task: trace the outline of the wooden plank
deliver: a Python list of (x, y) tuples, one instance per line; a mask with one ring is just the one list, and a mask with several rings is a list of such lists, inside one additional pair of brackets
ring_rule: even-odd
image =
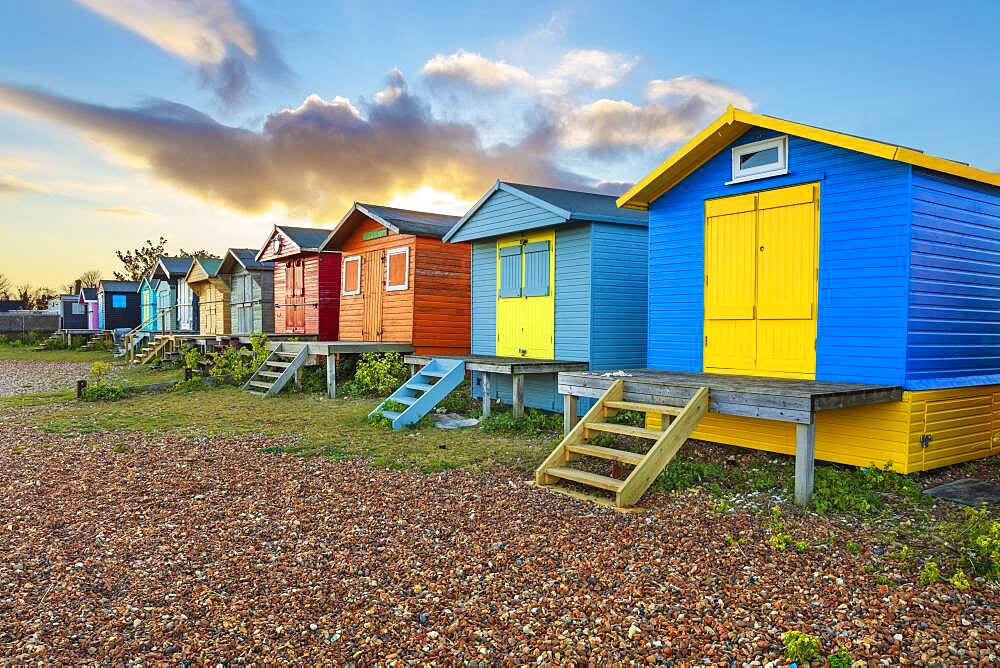
[(332, 399), (336, 398), (336, 355), (328, 355), (326, 357), (326, 369), (328, 398)]
[(613, 409), (656, 413), (654, 414), (677, 415), (682, 411), (682, 407), (669, 406), (639, 402), (627, 401), (609, 401), (605, 403), (605, 407)]
[(491, 412), (491, 401), (492, 395), (491, 378), (490, 374), (487, 373), (482, 375), (482, 392), (483, 396), (482, 401), (482, 415), (484, 418), (490, 416)]
[[(603, 401), (597, 401), (583, 418), (548, 456), (536, 470), (535, 477), (536, 483), (540, 485), (551, 484), (555, 482), (554, 478), (546, 474), (546, 470), (551, 467), (561, 466), (567, 464), (569, 460), (565, 445), (584, 442), (586, 424), (590, 421), (596, 421), (603, 418)], [(619, 381), (607, 390), (607, 399), (621, 399), (622, 383)]]
[(512, 406), (513, 416), (516, 420), (524, 415), (524, 376), (521, 374), (512, 374)]
[(584, 443), (566, 445), (567, 450), (571, 453), (624, 463), (635, 466), (642, 462), (644, 455), (627, 451)]
[(675, 418), (648, 452), (642, 463), (637, 466), (627, 478), (623, 487), (616, 496), (616, 504), (622, 506), (629, 506), (638, 501), (662, 470), (688, 438), (703, 416), (709, 411), (709, 390), (703, 387), (688, 404), (683, 412)]
[(610, 477), (570, 468), (564, 467), (553, 467), (546, 469), (546, 473), (551, 476), (614, 492), (618, 492), (622, 488), (624, 481)]
[(642, 508), (633, 507), (627, 508), (620, 508), (614, 505), (614, 499), (609, 496), (596, 493), (590, 493), (554, 484), (540, 485), (535, 484), (538, 488), (572, 498), (576, 500), (582, 501), (606, 507), (621, 513), (633, 513), (644, 512)]
[(565, 394), (563, 398), (564, 400), (563, 412), (564, 422), (564, 437), (568, 435), (576, 425), (579, 419), (578, 412), (578, 404), (577, 397), (570, 394)]
[(796, 446), (794, 496), (795, 503), (799, 505), (807, 505), (811, 499), (814, 483), (815, 445), (815, 422), (811, 421), (807, 424), (797, 424), (796, 429)]
[(651, 440), (658, 440), (661, 436), (663, 432), (629, 425), (599, 422), (591, 422), (585, 425), (586, 429), (603, 432), (643, 438)]

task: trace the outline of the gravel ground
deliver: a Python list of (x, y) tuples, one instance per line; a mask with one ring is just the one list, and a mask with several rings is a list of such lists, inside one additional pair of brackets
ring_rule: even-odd
[[(11, 663), (194, 664), (338, 662), (358, 665), (561, 662), (745, 665), (782, 665), (780, 634), (793, 628), (818, 634), (827, 653), (841, 642), (870, 664), (996, 665), (998, 593), (978, 584), (964, 594), (945, 584), (923, 587), (909, 579), (893, 589), (877, 584), (864, 567), (876, 558), (861, 535), (841, 535), (866, 545), (861, 555), (818, 545), (803, 554), (768, 547), (765, 514), (713, 513), (699, 494), (652, 498), (648, 513), (622, 514), (533, 489), (516, 473), (475, 477), (461, 472), (427, 475), (374, 468), (366, 464), (263, 454), (264, 439), (215, 441), (135, 434), (44, 435), (16, 424), (16, 413), (0, 419), (0, 652)], [(788, 530), (796, 535), (825, 536), (832, 527), (823, 517), (788, 518)]]
[(87, 377), (91, 363), (36, 361), (22, 361), (0, 360), (0, 397), (41, 392), (59, 389), (74, 385), (77, 379)]

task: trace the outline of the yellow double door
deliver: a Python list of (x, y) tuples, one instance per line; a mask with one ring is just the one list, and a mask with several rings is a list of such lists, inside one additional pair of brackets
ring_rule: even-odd
[(705, 299), (703, 368), (707, 372), (810, 379), (815, 378), (818, 286), (819, 187), (815, 183), (705, 201)]
[(555, 234), (552, 229), (502, 238), (497, 243), (496, 355), (500, 356), (545, 359), (554, 359)]

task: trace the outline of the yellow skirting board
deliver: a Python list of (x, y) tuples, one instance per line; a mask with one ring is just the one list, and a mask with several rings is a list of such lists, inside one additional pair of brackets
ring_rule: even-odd
[[(889, 461), (897, 472), (908, 473), (936, 468), (1000, 453), (1000, 385), (923, 391), (905, 391), (901, 402), (818, 412), (816, 427), (816, 457), (821, 460), (858, 466), (883, 466)], [(691, 438), (786, 454), (795, 454), (795, 425), (791, 423), (710, 413), (701, 422)], [(660, 429), (660, 416), (650, 414), (647, 418), (648, 428)], [(925, 436), (929, 437), (926, 448), (921, 445)]]

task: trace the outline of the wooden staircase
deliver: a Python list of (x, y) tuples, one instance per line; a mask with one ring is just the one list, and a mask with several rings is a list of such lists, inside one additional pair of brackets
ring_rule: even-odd
[[(704, 415), (709, 411), (709, 389), (704, 387), (699, 388), (683, 408), (627, 401), (623, 401), (624, 381), (617, 380), (536, 470), (536, 484), (555, 491), (612, 505), (619, 508), (631, 507), (639, 500), (688, 438)], [(588, 439), (601, 434), (611, 434), (642, 438), (653, 442), (650, 448), (643, 454), (590, 443)], [(608, 418), (624, 410), (662, 415), (666, 427), (663, 431), (609, 422)], [(595, 473), (570, 466), (572, 462), (582, 458), (591, 458), (613, 462), (613, 469), (623, 465), (633, 468), (624, 479)], [(583, 493), (557, 484), (561, 481), (567, 481), (613, 495)]]
[(99, 344), (106, 341), (111, 341), (113, 344), (113, 334), (109, 331), (104, 331), (89, 338), (84, 346), (82, 346), (82, 350), (95, 350)]
[(308, 355), (308, 346), (301, 346), (296, 349), (286, 343), (279, 343), (277, 347), (254, 373), (243, 387), (244, 391), (264, 397), (269, 397), (277, 394), (294, 378), (297, 371), (304, 363)]
[[(391, 420), (393, 429), (398, 430), (405, 426), (416, 423), (462, 382), (465, 377), (465, 363), (459, 359), (435, 358), (423, 367), (370, 413), (369, 417), (379, 413)], [(386, 410), (385, 405), (395, 403), (405, 407), (403, 411)]]
[(139, 366), (144, 365), (162, 353), (170, 341), (169, 337), (157, 337), (151, 341), (134, 355), (131, 364)]

